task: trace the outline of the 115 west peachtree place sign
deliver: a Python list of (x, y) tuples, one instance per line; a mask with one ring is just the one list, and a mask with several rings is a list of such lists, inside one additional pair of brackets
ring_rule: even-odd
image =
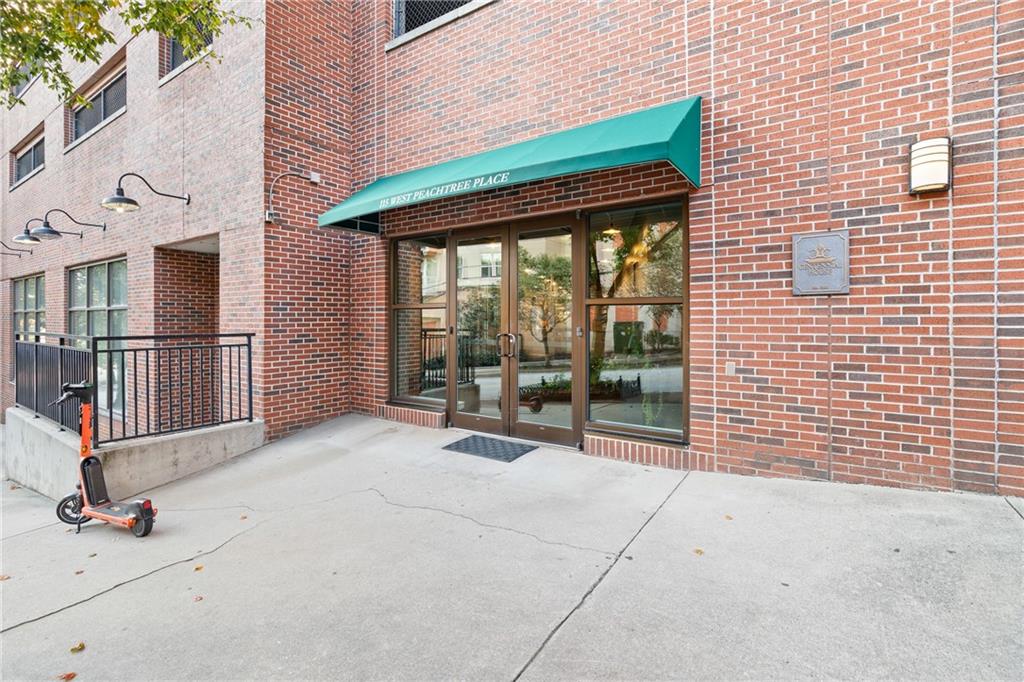
[(510, 184), (510, 171), (506, 171), (498, 173), (483, 175), (456, 182), (452, 182), (434, 186), (412, 192), (408, 192), (380, 199), (378, 207), (380, 211), (404, 205), (448, 196), (461, 193), (482, 190), (501, 185)]

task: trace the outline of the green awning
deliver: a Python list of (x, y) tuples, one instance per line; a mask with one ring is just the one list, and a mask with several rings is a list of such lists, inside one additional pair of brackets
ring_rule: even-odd
[(378, 212), (442, 198), (563, 175), (658, 161), (668, 161), (696, 187), (700, 184), (701, 97), (688, 99), (635, 112), (439, 164), (382, 178), (372, 183), (320, 216), (319, 225), (379, 234)]

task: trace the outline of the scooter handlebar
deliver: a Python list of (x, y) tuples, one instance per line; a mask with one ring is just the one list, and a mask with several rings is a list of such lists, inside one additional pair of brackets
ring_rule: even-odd
[(77, 398), (84, 403), (88, 403), (91, 399), (92, 385), (87, 382), (77, 384), (65, 383), (61, 387), (63, 394), (58, 398), (47, 405), (52, 406), (62, 403), (71, 398)]

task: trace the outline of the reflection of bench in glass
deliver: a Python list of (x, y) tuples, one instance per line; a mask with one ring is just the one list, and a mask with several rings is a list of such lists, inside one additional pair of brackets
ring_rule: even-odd
[[(537, 413), (541, 411), (545, 402), (557, 402), (570, 403), (572, 398), (572, 391), (571, 380), (563, 377), (557, 377), (550, 381), (542, 377), (540, 383), (519, 387), (519, 397), (520, 405), (529, 407), (532, 413)], [(589, 391), (591, 399), (606, 401), (625, 401), (641, 394), (641, 379), (639, 373), (634, 381), (623, 379), (621, 375), (617, 380), (601, 380), (591, 385)]]

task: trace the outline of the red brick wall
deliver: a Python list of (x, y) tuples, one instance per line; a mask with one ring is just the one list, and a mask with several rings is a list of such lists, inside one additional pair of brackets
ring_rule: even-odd
[(153, 272), (154, 283), (153, 292), (153, 332), (158, 335), (219, 333), (219, 254), (210, 254), (157, 247), (154, 251)]
[(265, 226), (263, 276), (263, 360), (259, 390), (268, 437), (276, 438), (350, 410), (349, 381), (351, 342), (349, 338), (350, 268), (347, 233), (315, 227), (318, 215), (328, 206), (328, 198), (347, 195), (351, 184), (351, 5), (324, 0), (298, 3), (274, 2), (267, 3), (264, 187), (268, 197), (271, 181), (282, 172), (320, 172), (323, 184), (316, 186), (298, 177), (284, 177), (276, 184), (273, 209), (278, 218)]
[[(377, 55), (371, 67), (357, 65), (355, 184), (686, 96), (703, 96), (703, 186), (690, 195), (692, 464), (711, 470), (916, 487), (1022, 493), (1024, 487), (1022, 372), (1022, 182), (1020, 145), (1024, 86), (1020, 3), (823, 2), (793, 1), (768, 5), (690, 0), (671, 4), (639, 1), (624, 3), (495, 3), (391, 51), (379, 49), (389, 37), (386, 3), (356, 4), (357, 55)], [(392, 211), (383, 218), (389, 234), (424, 232), (536, 212), (552, 211), (593, 200), (560, 197), (540, 182)], [(842, 228), (851, 230), (851, 294), (833, 297), (792, 297), (790, 242), (793, 233)], [(953, 135), (956, 153), (954, 191), (913, 198), (907, 193), (908, 144), (927, 135)], [(387, 391), (384, 372), (353, 375), (353, 401), (380, 400)], [(379, 271), (373, 285), (352, 290), (377, 309), (385, 280)], [(627, 197), (642, 190), (624, 184), (633, 171), (602, 174)], [(580, 176), (569, 181), (587, 186), (601, 181)], [(726, 375), (725, 363), (737, 363), (736, 375)], [(663, 177), (642, 191), (653, 193)]]

